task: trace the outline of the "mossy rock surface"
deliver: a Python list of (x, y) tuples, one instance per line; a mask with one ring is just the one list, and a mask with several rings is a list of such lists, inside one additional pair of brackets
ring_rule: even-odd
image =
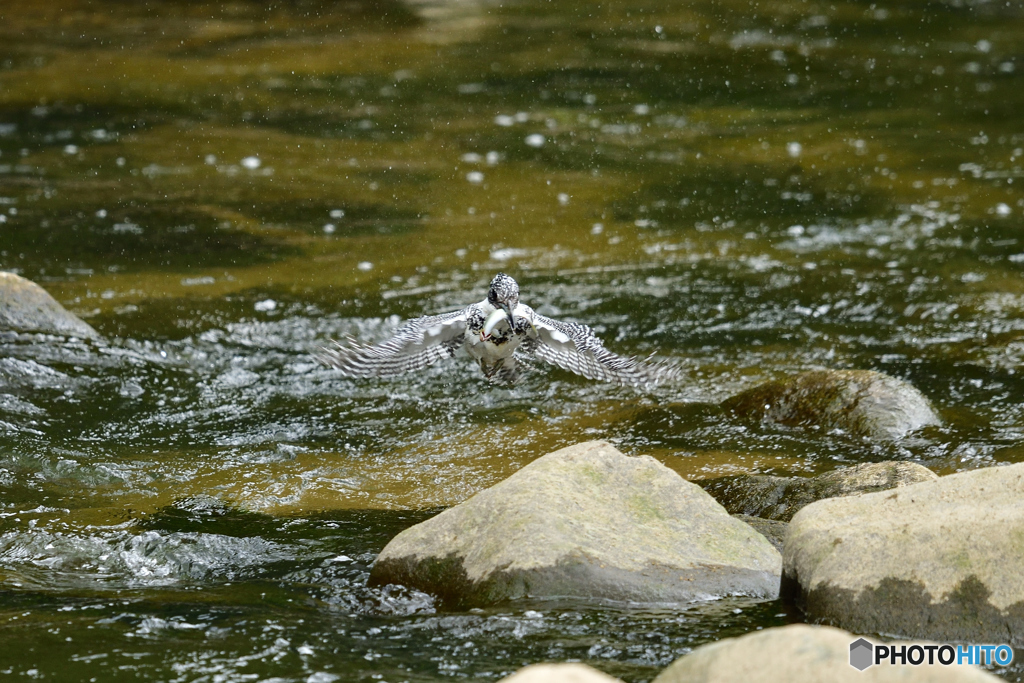
[(1024, 574), (1020, 567), (1024, 552), (1024, 467), (1024, 463), (960, 473), (888, 491), (816, 501), (799, 511), (792, 519), (785, 543), (783, 593), (803, 610), (809, 619), (846, 628), (856, 633), (881, 633), (946, 642), (1007, 643), (1019, 648), (1024, 645)]
[(789, 521), (803, 507), (818, 500), (885, 490), (936, 479), (938, 475), (917, 463), (892, 461), (868, 463), (842, 468), (814, 477), (787, 477), (744, 474), (694, 481), (707, 491), (732, 514), (763, 518), (769, 520)]
[(741, 416), (781, 425), (806, 427), (811, 426), (842, 430), (855, 435), (881, 440), (896, 439), (925, 426), (941, 424), (928, 399), (920, 391), (905, 381), (876, 371), (856, 370), (815, 370), (784, 379), (765, 383), (730, 398), (722, 403), (723, 407)]
[(85, 338), (98, 338), (98, 334), (93, 328), (59, 304), (52, 296), (36, 283), (9, 272), (0, 272), (0, 330), (4, 329), (29, 332), (43, 332)]
[(498, 484), (396, 536), (379, 555), (369, 578), (372, 585), (401, 584), (435, 594), (443, 605), (458, 608), (487, 605), (522, 597), (572, 597), (647, 602), (679, 602), (736, 594), (772, 598), (777, 595), (781, 557), (776, 549), (752, 527), (731, 517), (712, 497), (649, 456), (627, 457), (606, 442), (583, 443), (545, 455)]

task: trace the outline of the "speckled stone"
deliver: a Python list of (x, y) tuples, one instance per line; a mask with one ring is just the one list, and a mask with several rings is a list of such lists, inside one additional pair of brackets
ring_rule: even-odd
[(649, 456), (628, 457), (603, 441), (582, 443), (541, 457), (509, 478), (429, 520), (403, 531), (384, 548), (371, 571), (370, 584), (403, 584), (434, 594), (445, 604), (460, 607), (482, 606), (516, 598), (565, 596), (649, 602), (678, 602), (735, 594), (772, 598), (777, 595), (781, 558), (777, 550), (750, 526), (731, 517), (710, 495)]
[(785, 543), (783, 588), (787, 597), (799, 603), (809, 618), (863, 633), (886, 633), (945, 642), (1002, 643), (1024, 646), (1024, 573), (1020, 570), (1024, 547), (1024, 463), (965, 472), (889, 491), (819, 501), (804, 508), (793, 517)]

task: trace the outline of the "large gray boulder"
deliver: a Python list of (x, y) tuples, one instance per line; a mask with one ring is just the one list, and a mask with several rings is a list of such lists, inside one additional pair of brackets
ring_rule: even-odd
[(693, 482), (706, 490), (732, 514), (754, 516), (772, 520), (789, 521), (800, 509), (817, 500), (885, 490), (936, 479), (938, 475), (917, 463), (889, 461), (840, 468), (814, 477), (785, 477), (762, 475), (741, 474)]
[(577, 663), (556, 663), (554, 664), (536, 664), (524, 667), (513, 674), (502, 679), (499, 683), (622, 683), (621, 679), (616, 678), (583, 664)]
[(371, 585), (402, 584), (432, 593), (445, 605), (461, 608), (491, 604), (514, 598), (561, 596), (651, 602), (696, 600), (735, 593), (773, 599), (777, 594), (781, 557), (766, 539), (749, 526), (731, 517), (712, 497), (649, 456), (627, 457), (606, 442), (594, 441), (566, 448), (539, 458), (509, 478), (395, 537), (379, 555), (369, 577)]
[(839, 429), (857, 435), (875, 439), (896, 439), (925, 426), (939, 424), (940, 420), (926, 398), (916, 388), (904, 381), (875, 371), (855, 370), (818, 370), (803, 373), (783, 380), (767, 382), (728, 399), (722, 403), (723, 407), (742, 416), (788, 426), (818, 426), (830, 429)]
[(842, 630), (823, 626), (796, 624), (749, 633), (740, 637), (721, 640), (698, 648), (674, 662), (654, 679), (654, 683), (736, 683), (750, 681), (762, 683), (897, 683), (982, 683), (1000, 681), (997, 677), (982, 670), (966, 665), (923, 664), (916, 666), (882, 663), (870, 666), (861, 671), (850, 665), (850, 647), (859, 637)]
[(1024, 645), (1024, 570), (1024, 463), (961, 473), (902, 488), (857, 496), (822, 500), (803, 508), (792, 520), (785, 543), (783, 592), (798, 603), (809, 618), (863, 633), (885, 633), (943, 641)]
[(38, 285), (31, 281), (9, 272), (0, 272), (0, 330), (9, 329), (17, 331), (42, 332), (86, 338), (98, 338), (98, 334), (93, 328), (59, 304), (53, 297)]

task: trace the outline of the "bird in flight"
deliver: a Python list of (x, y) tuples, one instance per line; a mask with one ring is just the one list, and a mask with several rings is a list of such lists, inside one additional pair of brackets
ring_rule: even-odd
[(539, 314), (519, 301), (519, 287), (514, 278), (499, 272), (491, 282), (486, 299), (458, 311), (408, 320), (389, 340), (368, 346), (351, 339), (347, 344), (336, 342), (334, 348), (321, 348), (315, 357), (324, 364), (336, 368), (347, 377), (373, 377), (394, 375), (417, 370), (454, 356), (460, 348), (465, 348), (469, 355), (478, 361), (485, 376), (494, 383), (513, 384), (520, 378), (519, 355), (530, 354), (544, 361), (587, 378), (635, 386), (654, 384), (665, 380), (675, 373), (668, 366), (617, 355), (609, 351), (587, 325), (557, 321)]

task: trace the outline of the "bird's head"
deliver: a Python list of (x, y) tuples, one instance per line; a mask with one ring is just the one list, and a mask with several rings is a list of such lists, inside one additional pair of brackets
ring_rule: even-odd
[(519, 286), (513, 278), (503, 273), (498, 273), (491, 282), (488, 294), (488, 302), (497, 309), (504, 312), (509, 324), (510, 329), (515, 329), (514, 320), (514, 311), (519, 302)]

